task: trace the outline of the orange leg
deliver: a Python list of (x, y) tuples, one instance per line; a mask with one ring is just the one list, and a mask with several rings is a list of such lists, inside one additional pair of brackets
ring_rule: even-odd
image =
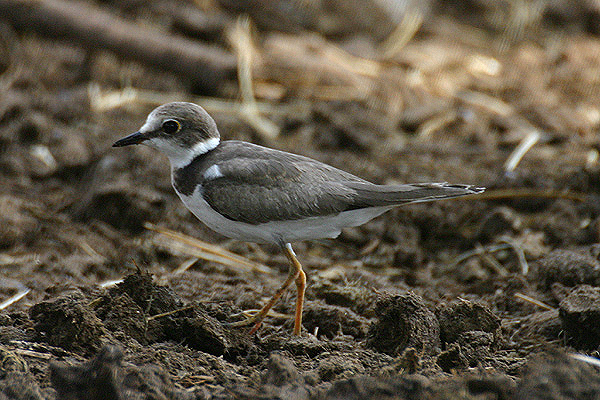
[(237, 322), (231, 324), (231, 326), (242, 326), (249, 325), (254, 323), (254, 327), (251, 329), (250, 334), (254, 334), (259, 328), (267, 314), (291, 284), (295, 281), (297, 288), (297, 296), (294, 328), (293, 335), (300, 335), (301, 329), (302, 313), (305, 289), (306, 287), (306, 276), (301, 265), (297, 259), (290, 244), (286, 244), (281, 247), (290, 263), (290, 267), (287, 279), (263, 308), (255, 315), (245, 320)]
[(291, 265), (297, 273), (295, 280), (297, 288), (297, 293), (295, 317), (293, 334), (297, 336), (301, 335), (301, 328), (304, 297), (306, 286), (306, 275), (303, 270), (301, 265), (297, 259), (290, 244), (286, 244), (284, 251)]

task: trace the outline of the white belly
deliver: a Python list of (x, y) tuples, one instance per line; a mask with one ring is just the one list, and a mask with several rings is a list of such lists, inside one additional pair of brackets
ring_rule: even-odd
[(337, 237), (340, 233), (342, 228), (361, 225), (392, 208), (391, 206), (369, 208), (347, 211), (327, 216), (312, 217), (301, 220), (276, 221), (255, 225), (231, 220), (216, 212), (203, 198), (200, 192), (202, 187), (198, 187), (191, 197), (177, 192), (186, 207), (201, 221), (211, 229), (227, 237), (239, 240), (260, 243), (290, 243), (298, 241)]

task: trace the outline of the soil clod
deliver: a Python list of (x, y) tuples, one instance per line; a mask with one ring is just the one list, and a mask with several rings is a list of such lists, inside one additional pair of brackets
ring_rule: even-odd
[(445, 306), (440, 307), (437, 313), (441, 331), (442, 342), (449, 343), (457, 342), (462, 334), (467, 332), (478, 331), (495, 334), (500, 325), (500, 318), (497, 316), (486, 306), (468, 301), (457, 301)]
[(421, 297), (410, 292), (406, 294), (387, 298), (378, 302), (376, 311), (379, 316), (378, 321), (371, 325), (368, 335), (367, 346), (390, 355), (399, 355), (406, 347), (414, 347), (419, 353), (434, 354), (440, 351), (440, 329), (438, 321), (434, 313), (425, 304)]
[(50, 345), (60, 347), (66, 350), (88, 355), (93, 354), (100, 348), (107, 333), (101, 321), (87, 304), (88, 300), (79, 292), (75, 292), (50, 301), (46, 301), (33, 305), (29, 312), (30, 317), (34, 324), (35, 339), (46, 343)]
[(581, 349), (596, 349), (600, 344), (600, 288), (587, 285), (580, 285), (575, 288), (567, 297), (560, 302), (560, 318), (566, 335), (567, 341), (575, 347)]

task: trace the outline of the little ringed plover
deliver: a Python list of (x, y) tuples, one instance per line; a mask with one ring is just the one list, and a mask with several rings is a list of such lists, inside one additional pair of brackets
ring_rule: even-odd
[(251, 333), (256, 332), (268, 312), (291, 284), (295, 282), (297, 289), (294, 334), (300, 335), (306, 276), (291, 247), (291, 243), (309, 239), (336, 238), (343, 228), (358, 226), (398, 205), (443, 199), (479, 193), (484, 189), (466, 185), (439, 183), (426, 183), (391, 185), (377, 185), (331, 166), (309, 158), (240, 141), (220, 141), (220, 135), (215, 122), (205, 110), (196, 104), (181, 102), (174, 102), (159, 106), (150, 113), (139, 131), (115, 142), (114, 147), (143, 144), (161, 151), (170, 161), (173, 187), (184, 204), (196, 217), (213, 230), (227, 237), (244, 241), (279, 245), (290, 262), (289, 276), (269, 302), (254, 316), (232, 325), (238, 326), (254, 324)]

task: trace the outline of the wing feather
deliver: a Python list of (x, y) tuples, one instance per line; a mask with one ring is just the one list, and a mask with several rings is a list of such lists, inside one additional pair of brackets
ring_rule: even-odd
[[(189, 165), (173, 173), (173, 184), (181, 194), (190, 195), (196, 190), (196, 184), (200, 183), (202, 196), (213, 209), (232, 220), (254, 224), (336, 214), (345, 211), (364, 208), (388, 206), (462, 196), (483, 191), (482, 189), (466, 185), (454, 185), (443, 183), (435, 183), (396, 185), (376, 185), (329, 165), (301, 156), (238, 141), (227, 141), (221, 143), (216, 149), (196, 159)], [(205, 174), (206, 170), (216, 165), (220, 174)]]
[(336, 214), (349, 208), (353, 204), (356, 191), (345, 185), (345, 181), (336, 181), (331, 179), (341, 177), (340, 174), (332, 174), (332, 167), (324, 169), (325, 164), (317, 164), (307, 165), (303, 162), (290, 163), (278, 160), (239, 159), (218, 164), (224, 179), (213, 179), (203, 183), (203, 197), (218, 212), (233, 220), (256, 224), (272, 221), (293, 220), (308, 217)]

